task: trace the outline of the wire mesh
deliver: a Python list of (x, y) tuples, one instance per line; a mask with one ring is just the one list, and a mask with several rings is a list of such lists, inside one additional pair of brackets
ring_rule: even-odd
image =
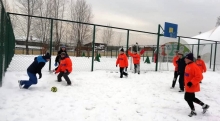
[(3, 4), (1, 0), (0, 1), (0, 20), (1, 18), (0, 23), (1, 21), (0, 26), (0, 87), (2, 84), (2, 80), (3, 76), (11, 61), (14, 54), (15, 40), (15, 39), (10, 18), (5, 11), (4, 5)]

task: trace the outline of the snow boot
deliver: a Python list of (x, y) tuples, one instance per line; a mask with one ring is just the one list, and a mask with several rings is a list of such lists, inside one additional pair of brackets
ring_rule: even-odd
[(190, 117), (195, 116), (197, 115), (195, 111), (193, 109), (188, 116)]
[(205, 103), (202, 107), (203, 111), (203, 114), (206, 113), (207, 110), (210, 106), (206, 104)]

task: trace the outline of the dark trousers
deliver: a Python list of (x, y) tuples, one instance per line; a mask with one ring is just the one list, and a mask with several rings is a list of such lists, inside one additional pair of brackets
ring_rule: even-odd
[(28, 72), (27, 73), (29, 77), (29, 80), (21, 80), (21, 85), (24, 85), (23, 88), (27, 89), (33, 84), (37, 84), (37, 79), (36, 74)]
[(175, 87), (176, 81), (178, 77), (178, 75), (179, 75), (177, 71), (174, 71), (174, 76), (172, 84), (172, 87)]
[(184, 73), (180, 73), (179, 76), (180, 74), (179, 79), (179, 84), (180, 90), (183, 90), (184, 92)]
[(128, 74), (124, 71), (126, 70), (127, 72), (127, 68), (120, 67), (119, 71), (120, 69), (120, 78), (123, 78), (123, 75), (127, 76)]
[(195, 97), (195, 93), (185, 92), (184, 98), (187, 102), (189, 106), (191, 109), (191, 110), (195, 110), (193, 102), (198, 104), (202, 106), (204, 105), (204, 103)]
[(57, 77), (58, 78), (58, 82), (61, 82), (62, 81), (61, 77), (65, 77), (64, 78), (69, 86), (70, 84), (71, 86), (71, 82), (68, 76), (70, 73), (69, 72), (63, 73), (65, 72), (60, 72)]

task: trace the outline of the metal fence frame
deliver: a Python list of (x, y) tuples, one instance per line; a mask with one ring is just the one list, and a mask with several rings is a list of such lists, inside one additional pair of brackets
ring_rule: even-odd
[[(80, 22), (68, 20), (52, 18), (37, 16), (23, 14), (15, 13), (9, 13), (11, 12), (6, 13), (3, 5), (1, 0), (0, 1), (1, 7), (1, 12), (0, 37), (1, 38), (0, 45), (0, 69), (1, 67), (0, 74), (0, 87), (1, 85), (3, 76), (11, 61), (14, 54), (15, 44), (15, 38), (12, 26), (10, 19), (10, 15), (23, 16), (34, 18), (39, 18), (46, 19), (50, 20), (50, 25), (51, 23), (50, 30), (50, 48), (49, 52), (52, 53), (52, 49), (53, 31), (53, 22), (54, 20), (59, 21), (77, 23), (82, 24), (89, 25), (93, 26), (93, 30), (92, 47), (92, 54), (91, 71), (94, 71), (94, 64), (95, 50), (94, 48), (96, 31), (96, 27), (104, 27), (116, 29), (123, 30), (127, 31), (127, 42), (126, 49), (130, 48), (129, 47), (129, 38), (130, 32), (137, 32), (141, 33), (152, 34), (157, 35), (157, 44), (156, 46), (157, 50), (159, 50), (160, 41), (160, 37), (164, 35), (162, 34), (161, 33), (161, 29), (163, 30), (162, 26), (159, 23), (158, 27), (158, 31), (157, 33), (151, 32), (142, 31), (124, 28), (109, 26), (102, 25), (89, 23)], [(198, 55), (199, 53), (199, 46), (203, 44), (200, 44), (200, 40), (215, 42), (214, 60), (214, 64), (213, 71), (215, 71), (216, 55), (218, 41), (202, 39), (189, 37), (181, 36), (177, 36), (178, 40), (178, 48), (176, 49), (179, 49), (180, 41), (181, 38), (186, 38), (198, 40), (198, 44), (195, 44), (198, 46), (197, 53)], [(158, 59), (156, 62), (155, 71), (158, 71)], [(49, 70), (51, 70), (51, 61), (50, 59), (49, 66)], [(155, 57), (158, 57), (158, 51), (157, 52), (157, 56)], [(211, 61), (210, 63), (210, 69), (211, 67)], [(211, 48), (213, 45), (212, 43), (212, 45)]]
[(15, 43), (15, 37), (14, 35), (12, 26), (9, 15), (6, 13), (2, 0), (0, 0), (0, 8), (1, 12), (0, 17), (1, 20), (0, 21), (1, 22), (0, 25), (0, 88), (2, 85), (2, 80), (5, 73), (14, 55)]

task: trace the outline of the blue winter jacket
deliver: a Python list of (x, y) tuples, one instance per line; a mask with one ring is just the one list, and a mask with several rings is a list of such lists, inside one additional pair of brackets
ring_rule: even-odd
[(34, 62), (27, 68), (27, 71), (34, 74), (39, 73), (37, 74), (41, 75), (41, 70), (44, 66), (47, 61), (46, 62), (46, 58), (45, 60), (43, 56), (39, 56), (34, 58)]

